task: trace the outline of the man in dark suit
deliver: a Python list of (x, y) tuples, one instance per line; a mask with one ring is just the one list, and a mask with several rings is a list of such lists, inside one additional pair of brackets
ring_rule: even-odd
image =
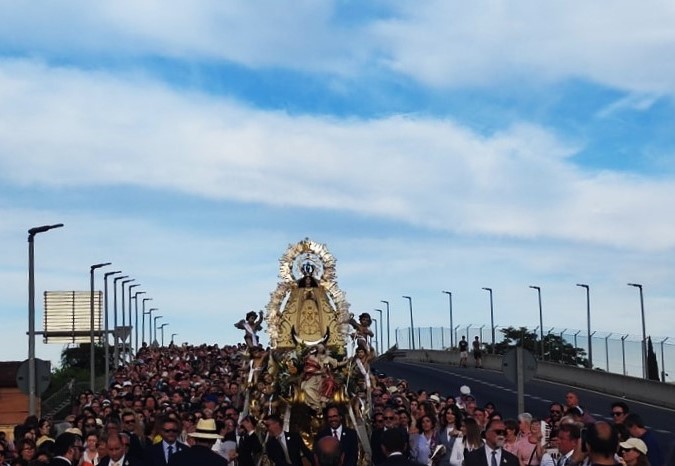
[(102, 458), (97, 466), (144, 466), (144, 462), (136, 457), (130, 455), (126, 453), (126, 449), (119, 434), (111, 434), (108, 438), (106, 443), (108, 454), (109, 455)]
[(262, 445), (255, 431), (256, 421), (249, 415), (243, 418), (240, 423), (240, 434), (237, 438), (237, 458), (238, 466), (255, 466), (257, 463), (256, 458), (262, 451)]
[(276, 415), (268, 415), (265, 420), (269, 436), (265, 446), (267, 456), (275, 466), (303, 466), (302, 458), (306, 459), (311, 463), (313, 459), (312, 453), (303, 442), (299, 434), (292, 432), (284, 432), (280, 418)]
[(314, 444), (315, 452), (317, 442), (324, 437), (329, 436), (336, 438), (340, 444), (341, 450), (344, 455), (343, 466), (356, 466), (358, 459), (358, 439), (356, 431), (344, 425), (342, 416), (339, 410), (336, 406), (330, 406), (326, 408), (325, 415), (327, 422), (327, 426), (316, 433)]
[(383, 432), (381, 438), (381, 447), (385, 458), (381, 465), (384, 466), (422, 466), (421, 464), (407, 458), (404, 452), (406, 449), (405, 439), (397, 429), (390, 429)]
[(215, 421), (212, 419), (200, 419), (197, 424), (195, 432), (190, 433), (187, 435), (196, 442), (192, 447), (184, 449), (172, 456), (169, 462), (169, 466), (227, 466), (229, 461), (212, 450), (215, 440), (223, 438), (217, 433)]
[(128, 456), (132, 456), (138, 459), (142, 459), (144, 456), (144, 451), (143, 446), (137, 433), (136, 434), (137, 426), (137, 416), (135, 412), (129, 409), (122, 412), (122, 433), (126, 434), (129, 438)]
[(148, 446), (145, 451), (145, 462), (146, 466), (167, 466), (172, 456), (177, 453), (190, 447), (176, 440), (180, 431), (180, 426), (176, 420), (166, 417), (161, 422), (161, 431), (162, 441), (153, 445)]
[(481, 447), (466, 454), (464, 461), (465, 466), (519, 466), (519, 461), (517, 457), (502, 448), (505, 441), (506, 429), (502, 420), (494, 419), (488, 422), (485, 432), (485, 444)]
[(394, 408), (388, 407), (383, 411), (384, 425), (382, 428), (374, 430), (371, 436), (371, 442), (372, 460), (373, 464), (378, 465), (382, 464), (386, 457), (383, 451), (382, 446), (383, 434), (387, 431), (396, 431), (401, 438), (404, 446), (402, 451), (404, 456), (407, 456), (408, 452), (409, 437), (407, 431), (399, 426), (398, 421), (398, 416)]
[(50, 466), (74, 466), (78, 464), (84, 449), (81, 437), (73, 433), (64, 432), (56, 438), (53, 449), (55, 456), (49, 463)]

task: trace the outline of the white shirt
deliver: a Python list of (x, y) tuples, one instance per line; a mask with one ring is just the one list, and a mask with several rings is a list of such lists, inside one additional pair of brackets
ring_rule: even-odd
[(502, 449), (500, 448), (494, 449), (490, 448), (488, 444), (486, 442), (485, 446), (485, 450), (487, 461), (488, 466), (492, 466), (492, 451), (496, 452), (496, 461), (497, 465), (501, 465)]
[(162, 445), (165, 458), (165, 459), (168, 464), (169, 458), (169, 452), (168, 447), (171, 446), (172, 448), (172, 455), (176, 454), (178, 450), (177, 448), (177, 444), (176, 443), (172, 444), (170, 444), (164, 440), (162, 440)]
[(333, 429), (331, 427), (331, 436), (333, 436), (337, 435), (337, 439), (339, 440), (341, 439), (342, 429), (342, 425), (341, 425), (337, 427), (339, 428)]
[(109, 464), (109, 466), (123, 466), (124, 462), (125, 456), (123, 456), (119, 459), (121, 460), (115, 461), (117, 462), (111, 460)]

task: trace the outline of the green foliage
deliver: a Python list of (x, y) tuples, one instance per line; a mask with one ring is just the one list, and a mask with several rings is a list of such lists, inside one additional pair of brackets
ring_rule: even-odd
[[(587, 367), (588, 363), (585, 350), (581, 348), (577, 348), (568, 342), (558, 334), (548, 334), (543, 337), (544, 349), (544, 360), (569, 365)], [(514, 327), (509, 327), (500, 329), (504, 336), (503, 341), (495, 344), (495, 354), (505, 354), (512, 346), (520, 346), (527, 350), (531, 351), (538, 359), (541, 359), (541, 342), (537, 333), (529, 330), (525, 327), (516, 328)], [(486, 344), (487, 351), (490, 351), (492, 345)]]
[[(43, 395), (43, 399), (47, 399), (50, 395), (69, 383), (74, 379), (77, 382), (85, 382), (90, 380), (90, 344), (84, 343), (79, 345), (64, 348), (61, 354), (61, 366), (53, 371), (50, 386), (46, 393)], [(105, 348), (101, 345), (95, 345), (94, 349), (95, 359), (95, 371), (98, 376), (103, 375), (105, 368)], [(112, 367), (112, 348), (109, 348), (111, 359), (111, 369)]]

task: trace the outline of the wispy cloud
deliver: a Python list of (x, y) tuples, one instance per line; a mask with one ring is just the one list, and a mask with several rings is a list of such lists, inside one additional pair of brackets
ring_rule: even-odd
[(560, 139), (553, 130), (524, 122), (489, 136), (480, 135), (449, 119), (392, 117), (367, 120), (290, 115), (258, 110), (242, 104), (197, 93), (182, 93), (149, 78), (116, 77), (100, 72), (90, 73), (21, 61), (0, 65), (1, 118), (7, 123), (0, 130), (0, 165), (3, 179), (10, 184), (70, 187), (133, 185), (171, 190), (214, 199), (321, 208), (375, 215), (444, 231), (530, 238), (538, 237), (590, 242), (644, 250), (666, 250), (675, 246), (671, 233), (675, 220), (662, 214), (675, 194), (675, 181), (667, 178), (658, 180), (608, 171), (598, 173), (581, 170), (574, 162), (575, 144)]

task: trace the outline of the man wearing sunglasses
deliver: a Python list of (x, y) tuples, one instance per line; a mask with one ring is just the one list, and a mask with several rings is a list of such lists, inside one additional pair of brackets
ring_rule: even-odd
[(481, 447), (466, 454), (464, 462), (465, 466), (519, 466), (519, 461), (517, 457), (502, 448), (505, 442), (506, 429), (503, 421), (495, 419), (488, 422), (485, 432), (485, 444)]
[(161, 429), (160, 433), (162, 438), (162, 441), (146, 448), (145, 463), (148, 466), (167, 466), (170, 460), (174, 454), (188, 448), (188, 446), (178, 441), (177, 440), (180, 430), (178, 421), (167, 417), (162, 420)]
[(56, 437), (54, 448), (54, 457), (49, 464), (51, 466), (74, 466), (78, 465), (84, 448), (81, 437), (73, 433), (65, 432)]

